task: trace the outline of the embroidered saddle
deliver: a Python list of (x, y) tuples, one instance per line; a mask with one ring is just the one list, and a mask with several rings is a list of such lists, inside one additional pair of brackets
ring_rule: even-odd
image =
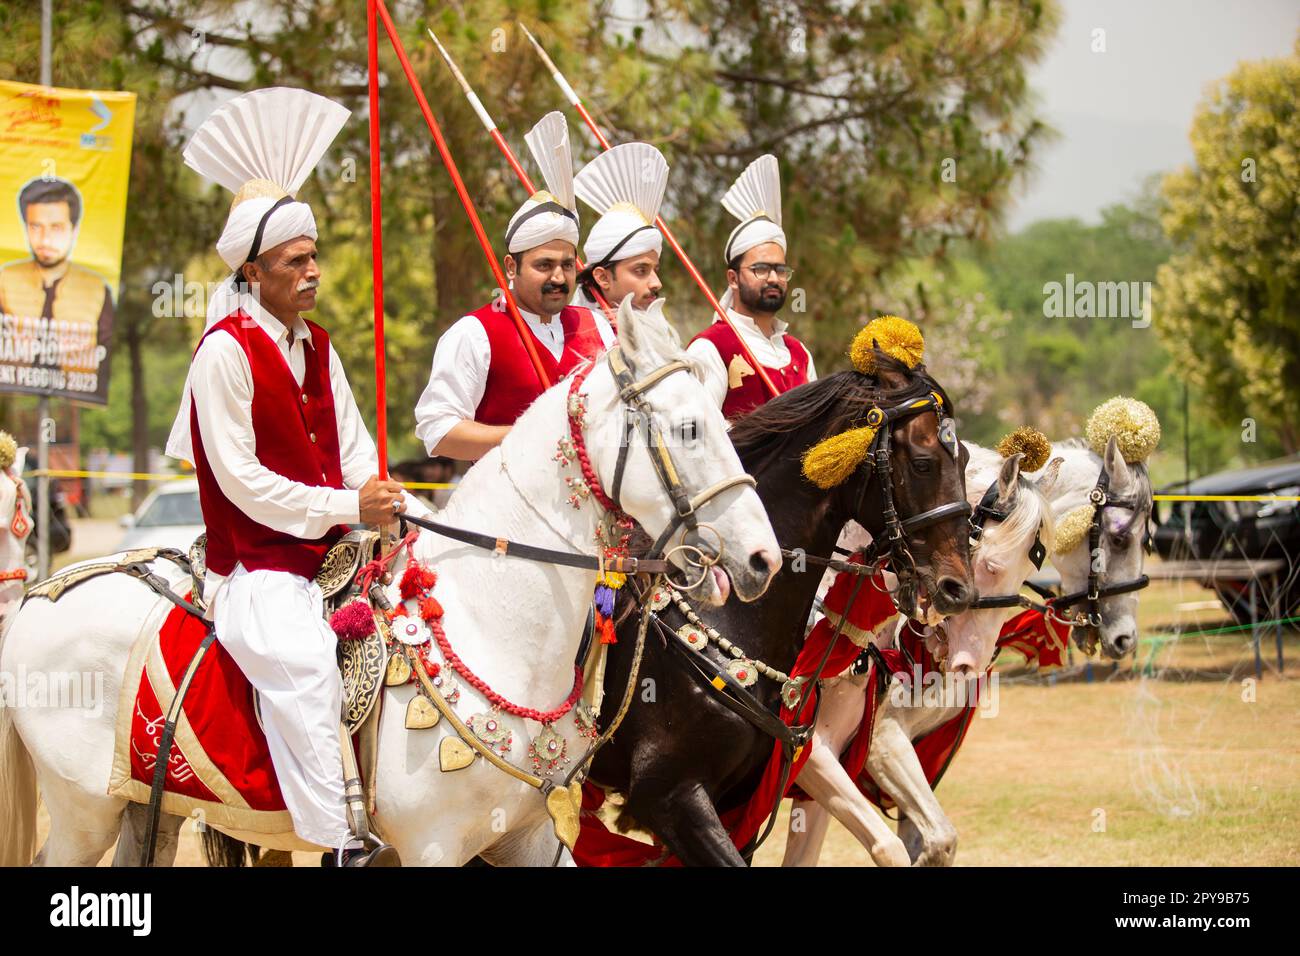
[[(40, 597), (55, 602), (69, 589), (87, 580), (109, 573), (125, 573), (141, 580), (156, 590), (169, 587), (167, 581), (150, 571), (149, 565), (158, 559), (168, 560), (190, 574), (193, 591), (185, 598), (200, 611), (205, 610), (201, 595), (206, 574), (205, 552), (207, 539), (204, 533), (191, 545), (188, 556), (177, 549), (154, 547), (125, 551), (112, 560), (83, 564), (58, 573), (29, 588), (25, 600)], [(374, 708), (382, 687), (387, 655), (384, 638), (377, 632), (361, 640), (339, 641), (338, 656), (344, 691), (342, 719), (350, 732), (355, 732)], [(379, 543), (379, 532), (364, 529), (347, 532), (328, 552), (315, 578), (324, 596), (326, 618), (353, 595), (353, 583), (361, 566), (373, 558)], [(193, 623), (202, 630), (202, 623), (196, 618)], [(186, 616), (186, 612), (176, 607), (176, 613)]]

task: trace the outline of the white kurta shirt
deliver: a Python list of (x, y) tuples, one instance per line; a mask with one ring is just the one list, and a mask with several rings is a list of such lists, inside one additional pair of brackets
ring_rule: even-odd
[[(779, 319), (774, 320), (774, 334), (768, 337), (758, 328), (753, 319), (732, 309), (727, 309), (728, 314), (743, 340), (762, 366), (776, 370), (782, 369), (790, 363), (791, 355), (783, 337), (789, 324)], [(705, 370), (705, 385), (720, 408), (726, 399), (729, 384), (728, 370), (715, 346), (707, 339), (697, 338), (687, 346), (687, 353), (700, 361)], [(817, 377), (810, 351), (808, 357), (807, 381), (814, 381)], [(714, 322), (722, 322), (721, 318), (715, 315)]]
[[(487, 377), (491, 362), (491, 349), (486, 331), (478, 317), (467, 315), (457, 320), (440, 338), (435, 348), (429, 380), (416, 406), (416, 434), (430, 455), (451, 429), (461, 421), (472, 420), (486, 390)], [(540, 315), (520, 309), (520, 313), (530, 330), (558, 362), (564, 351), (564, 331), (558, 315), (543, 323)], [(607, 348), (614, 342), (613, 330), (598, 311), (594, 313), (603, 345)]]
[[(308, 485), (291, 480), (267, 468), (257, 458), (252, 420), (253, 376), (246, 354), (232, 335), (214, 331), (203, 340), (192, 361), (191, 386), (201, 440), (209, 466), (224, 496), (253, 521), (280, 532), (304, 539), (321, 538), (333, 525), (359, 522), (359, 488), (378, 472), (377, 451), (362, 419), (338, 357), (331, 343), (329, 359), (330, 384), (336, 418), (344, 489)], [(242, 307), (273, 340), (300, 386), (306, 373), (306, 350), (312, 348), (309, 328), (300, 316), (289, 329), (249, 297), (245, 297)], [(209, 567), (205, 585), (205, 597), (210, 609), (224, 579)], [(407, 493), (407, 508), (417, 515), (429, 514), (428, 509)]]

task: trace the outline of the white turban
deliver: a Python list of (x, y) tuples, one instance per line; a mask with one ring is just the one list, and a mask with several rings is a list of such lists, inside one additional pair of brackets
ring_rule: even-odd
[(317, 226), (310, 206), (304, 202), (291, 201), (278, 206), (274, 197), (259, 197), (244, 200), (231, 210), (224, 229), (217, 243), (218, 255), (235, 274), (249, 258), (258, 227), (270, 210), (255, 252), (260, 254), (282, 243), (304, 236), (314, 240), (318, 238)]
[(655, 251), (662, 252), (663, 236), (653, 225), (664, 196), (669, 168), (661, 153), (651, 145), (643, 143), (620, 144), (599, 155), (576, 175), (574, 183), (576, 195), (602, 215), (589, 234), (583, 252), (589, 266), (609, 263)]
[[(185, 163), (206, 178), (236, 193), (228, 219), (216, 246), (219, 256), (235, 274), (253, 253), (258, 254), (299, 236), (319, 237), (310, 205), (292, 199), (350, 116), (349, 110), (319, 95), (293, 88), (268, 88), (244, 94), (224, 103), (203, 122), (183, 151)], [(188, 374), (181, 401), (166, 447), (167, 455), (194, 462), (190, 430), (191, 389)], [(239, 308), (243, 295), (230, 275), (223, 280), (209, 299), (204, 332)]]
[(577, 214), (560, 203), (549, 193), (543, 190), (536, 193), (526, 201), (512, 217), (506, 232), (506, 245), (510, 254), (517, 254), (558, 239), (564, 240), (576, 247), (579, 240), (579, 230)]
[(583, 247), (583, 254), (588, 266), (611, 263), (641, 255), (651, 251), (662, 252), (663, 235), (638, 212), (634, 210), (611, 209), (602, 216), (593, 227)]
[[(772, 242), (787, 250), (786, 236), (782, 228), (781, 193), (778, 161), (773, 154), (764, 154), (750, 164), (736, 180), (720, 202), (741, 223), (731, 232), (724, 249), (724, 261), (729, 264), (734, 258), (762, 244)], [(731, 291), (729, 287), (722, 296), (721, 304), (728, 308), (732, 300)]]
[(511, 218), (505, 236), (507, 249), (513, 255), (558, 239), (571, 243), (576, 248), (580, 238), (567, 122), (561, 112), (553, 111), (541, 119), (524, 137), (530, 151), (541, 170), (545, 186), (528, 199)]
[(739, 256), (761, 244), (773, 242), (779, 245), (784, 252), (787, 248), (786, 235), (780, 225), (765, 217), (757, 217), (744, 221), (734, 229), (727, 242), (725, 249), (725, 261), (729, 263), (737, 256)]

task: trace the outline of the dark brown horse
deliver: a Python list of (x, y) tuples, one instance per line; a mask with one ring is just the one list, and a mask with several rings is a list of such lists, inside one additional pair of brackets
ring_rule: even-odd
[[(591, 782), (625, 795), (625, 821), (650, 830), (686, 865), (747, 865), (748, 859), (732, 842), (718, 815), (745, 803), (754, 791), (773, 750), (774, 738), (719, 701), (718, 693), (700, 684), (660, 629), (652, 627), (646, 642), (637, 693), (621, 727), (593, 761)], [(745, 468), (757, 479), (757, 487), (783, 549), (829, 558), (845, 522), (854, 518), (878, 540), (884, 540), (886, 499), (869, 458), (848, 480), (825, 491), (802, 475), (801, 456), (821, 440), (862, 424), (869, 408), (898, 408), (934, 393), (943, 399), (942, 415), (953, 414), (945, 394), (922, 367), (912, 370), (878, 352), (876, 376), (844, 371), (785, 393), (735, 423), (731, 435)], [(696, 608), (705, 622), (745, 650), (746, 656), (788, 673), (799, 652), (823, 567), (789, 558), (763, 597), (752, 603), (729, 602), (720, 609)], [(965, 448), (955, 458), (945, 446), (935, 412), (905, 416), (889, 424), (892, 499), (900, 521), (965, 500)], [(976, 596), (969, 559), (967, 512), (953, 509), (946, 517), (907, 531), (905, 544), (915, 563), (919, 591), (941, 615), (961, 613)], [(636, 614), (625, 621), (608, 655), (604, 722), (615, 712), (626, 684), (636, 637)], [(749, 690), (772, 716), (779, 710), (781, 685), (762, 676)], [(670, 632), (686, 621), (672, 604), (658, 614)], [(703, 653), (723, 665), (730, 659), (711, 646)]]

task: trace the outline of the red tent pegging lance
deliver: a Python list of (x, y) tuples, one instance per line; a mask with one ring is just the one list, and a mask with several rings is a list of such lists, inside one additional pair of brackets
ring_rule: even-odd
[(377, 29), (375, 15), (382, 21), (392, 46), (432, 135), (437, 149), (464, 209), (542, 387), (547, 390), (552, 384), (539, 357), (532, 335), (527, 328), (458, 169), (416, 76), (384, 0), (368, 0), (368, 60), (370, 79), (372, 208), (375, 236), (373, 248), (376, 314), (375, 323), (377, 382), (380, 422), (380, 474), (386, 474), (386, 443), (383, 438), (386, 415), (383, 370), (382, 247), (379, 235), (379, 182)]
[(382, 247), (382, 205), (381, 201), (377, 43), (377, 25), (375, 0), (367, 0), (367, 38), (369, 119), (369, 148), (372, 226), (372, 256), (374, 319), (375, 383), (377, 397), (377, 442), (378, 474), (381, 479), (388, 479), (387, 459), (386, 392), (384, 330)]
[[(661, 216), (656, 216), (655, 224), (663, 235), (717, 314), (735, 333), (745, 359), (755, 371), (771, 397), (776, 397), (779, 393), (762, 365), (756, 358), (694, 264)], [(580, 98), (527, 27), (521, 21), (519, 25), (566, 98), (577, 111), (604, 150), (609, 150), (611, 145), (585, 107)]]
[[(460, 86), (472, 108), (524, 187), (530, 195), (537, 191), (503, 136), (494, 120), (487, 111), (455, 62), (432, 30), (426, 27), (427, 32)], [(617, 329), (616, 314), (612, 306), (604, 297), (598, 288), (594, 288), (595, 298), (612, 326)], [(585, 268), (579, 257), (576, 265), (580, 271)]]

